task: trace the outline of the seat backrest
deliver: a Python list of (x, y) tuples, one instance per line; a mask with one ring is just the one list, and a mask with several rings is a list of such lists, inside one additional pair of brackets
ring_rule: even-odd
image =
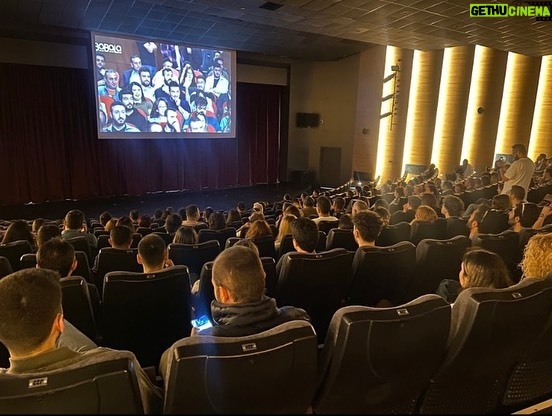
[(500, 407), (512, 369), (520, 357), (524, 355), (534, 341), (545, 329), (552, 305), (552, 285), (545, 280), (526, 279), (515, 285), (504, 289), (470, 288), (463, 290), (459, 295), (452, 308), (451, 331), (447, 353), (439, 369), (434, 375), (421, 403), (420, 413), (437, 413), (441, 414), (458, 413), (500, 413)]
[(4, 256), (0, 256), (0, 278), (4, 277), (12, 273), (13, 272), (10, 261), (5, 257)]
[(137, 414), (144, 413), (137, 378), (136, 371), (131, 354), (124, 351), (113, 351), (102, 354), (93, 354), (88, 358), (60, 369), (36, 373), (18, 374), (0, 374), (0, 412), (11, 414), (83, 414), (87, 413), (96, 414), (114, 414), (118, 413)]
[(94, 278), (94, 281), (100, 295), (102, 294), (105, 274), (114, 271), (122, 271), (135, 272), (139, 273), (143, 271), (142, 266), (137, 261), (137, 256), (138, 250), (134, 248), (124, 250), (110, 247), (103, 247), (98, 254), (98, 267), (97, 272)]
[(310, 405), (316, 384), (317, 352), (316, 335), (311, 325), (305, 321), (290, 321), (258, 334), (241, 337), (222, 337), (206, 336), (188, 337), (177, 342), (171, 347), (165, 386), (165, 398), (164, 413), (225, 413), (229, 414), (306, 413)]
[(377, 246), (391, 246), (397, 243), (404, 241), (409, 241), (410, 237), (411, 229), (411, 225), (407, 222), (402, 221), (396, 224), (383, 227), (380, 233), (375, 242)]
[[(193, 298), (194, 315), (197, 316), (207, 315), (212, 321), (211, 306), (210, 308), (211, 302), (215, 299), (214, 290), (211, 279), (212, 275), (213, 261), (209, 261), (204, 264), (199, 277), (200, 282), (198, 291)], [(277, 286), (276, 264), (274, 259), (271, 257), (261, 257), (262, 266), (265, 272), (266, 292), (267, 296), (274, 297), (276, 292)]]
[(329, 251), (315, 254), (291, 253), (286, 254), (279, 262), (278, 286), (276, 298), (278, 306), (289, 305), (305, 309), (309, 315), (318, 336), (319, 343), (323, 343), (329, 323), (335, 311), (344, 305), (345, 296), (350, 283), (351, 275), (351, 266), (353, 253), (341, 248), (337, 248)]
[(518, 266), (522, 258), (522, 253), (519, 246), (519, 233), (512, 230), (507, 230), (497, 234), (488, 234), (480, 233), (474, 241), (473, 245), (479, 246), (485, 249), (493, 252), (499, 254), (504, 261), (511, 275), (512, 279), (516, 282), (520, 280), (521, 275), (521, 271)]
[(159, 235), (164, 241), (167, 246), (173, 242), (174, 236), (166, 232), (154, 231), (153, 232), (153, 233)]
[(214, 240), (218, 241), (221, 248), (225, 248), (226, 240), (231, 237), (236, 237), (236, 229), (232, 227), (228, 227), (221, 230), (201, 229), (198, 233), (198, 238), (199, 244), (210, 240)]
[(32, 253), (33, 251), (32, 247), (29, 241), (25, 240), (18, 240), (4, 245), (0, 245), (0, 256), (7, 258), (9, 260), (11, 267), (14, 272), (21, 269), (20, 263), (20, 259), (22, 255), (28, 253)]
[(110, 235), (108, 234), (103, 234), (98, 236), (97, 237), (97, 249), (100, 250), (105, 247), (111, 247), (111, 245), (108, 240), (110, 239)]
[(320, 221), (317, 223), (319, 231), (322, 231), (327, 235), (330, 230), (333, 229), (337, 228), (339, 224), (339, 221)]
[(319, 234), (318, 242), (317, 243), (316, 252), (318, 253), (326, 251), (326, 233), (322, 231), (319, 230), (318, 234)]
[(191, 327), (190, 286), (188, 268), (179, 264), (154, 274), (125, 272), (110, 272), (105, 275), (102, 302), (102, 345), (117, 349), (131, 350), (143, 367), (158, 366), (161, 354), (177, 340), (190, 335)]
[(446, 219), (446, 238), (452, 238), (459, 235), (469, 236), (469, 230), (466, 224), (467, 220), (462, 218), (456, 217), (451, 217)]
[(385, 414), (413, 414), (419, 398), (444, 356), (450, 329), (451, 313), (450, 305), (436, 294), (423, 296), (406, 304), (390, 308), (374, 308), (362, 306), (349, 306), (339, 309), (332, 318), (326, 340), (320, 356), (319, 365), (318, 387), (313, 402), (314, 413)]
[(36, 257), (36, 253), (26, 253), (21, 256), (20, 261), (20, 265), (21, 269), (30, 268), (32, 268), (36, 267), (37, 262)]
[(136, 230), (136, 232), (142, 235), (143, 238), (145, 236), (152, 233), (153, 231), (153, 229), (149, 227), (137, 227)]
[(396, 306), (404, 303), (406, 289), (412, 275), (416, 252), (416, 247), (407, 240), (387, 247), (359, 247), (355, 253), (351, 271), (352, 277), (347, 292), (347, 305), (375, 306), (385, 300)]
[(410, 241), (416, 246), (421, 240), (429, 238), (434, 239), (446, 239), (446, 229), (447, 223), (444, 218), (439, 218), (433, 222), (415, 221), (412, 222), (411, 227)]
[(92, 262), (96, 255), (97, 249), (92, 247), (87, 239), (85, 235), (80, 235), (75, 237), (64, 239), (68, 242), (73, 245), (75, 251), (84, 251), (86, 254), (89, 261), (89, 266), (91, 266), (90, 262)]
[(275, 240), (273, 235), (265, 235), (267, 236), (257, 237), (252, 240), (255, 244), (259, 250), (259, 257), (271, 257), (276, 259)]
[(493, 209), (489, 209), (485, 214), (478, 227), (479, 233), (486, 233), (497, 234), (509, 229), (510, 227), (508, 220), (508, 211), (501, 211)]
[(328, 231), (326, 242), (326, 250), (330, 250), (334, 248), (344, 248), (349, 251), (356, 251), (358, 245), (355, 240), (353, 234), (352, 230), (334, 228)]
[(293, 235), (289, 234), (284, 236), (283, 237), (278, 248), (277, 253), (278, 258), (280, 258), (286, 253), (290, 252), (294, 252), (296, 251), (293, 245), (292, 236)]
[(407, 289), (407, 299), (410, 300), (422, 295), (427, 294), (435, 293), (440, 283), (444, 279), (452, 279), (457, 280), (461, 266), (462, 256), (471, 245), (471, 240), (467, 237), (463, 235), (459, 235), (452, 238), (444, 240), (428, 239), (421, 240), (416, 247), (416, 261), (413, 274)]
[(204, 264), (209, 261), (213, 261), (220, 252), (220, 246), (218, 241), (214, 240), (210, 240), (205, 242), (196, 244), (190, 244), (172, 243), (168, 245), (168, 255), (175, 265), (183, 265), (187, 266), (192, 277), (192, 282), (198, 279)]
[(93, 341), (96, 341), (97, 333), (97, 329), (90, 295), (87, 282), (82, 276), (68, 276), (60, 279), (62, 291), (62, 304), (64, 317), (79, 330)]

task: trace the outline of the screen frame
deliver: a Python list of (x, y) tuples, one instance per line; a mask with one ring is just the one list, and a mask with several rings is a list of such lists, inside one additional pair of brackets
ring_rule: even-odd
[[(99, 140), (136, 139), (142, 140), (153, 139), (187, 140), (192, 139), (202, 139), (206, 140), (221, 139), (236, 139), (236, 124), (237, 116), (236, 109), (237, 67), (237, 51), (229, 49), (210, 46), (205, 46), (189, 43), (177, 42), (160, 39), (154, 39), (146, 37), (123, 35), (117, 33), (113, 33), (96, 31), (91, 31), (90, 39), (91, 47), (92, 67), (90, 71), (94, 89), (96, 132)], [(203, 132), (124, 132), (122, 133), (101, 131), (100, 127), (99, 112), (101, 112), (96, 73), (96, 53), (99, 52), (106, 56), (106, 62), (109, 53), (105, 51), (97, 51), (96, 47), (97, 37), (104, 38), (110, 38), (114, 40), (145, 42), (154, 42), (157, 46), (161, 43), (168, 45), (178, 45), (180, 49), (188, 47), (214, 51), (222, 51), (230, 56), (230, 66), (224, 65), (230, 69), (229, 91), (230, 99), (230, 105), (229, 107), (231, 114), (230, 132), (225, 133)], [(130, 52), (127, 57), (122, 50), (116, 55), (124, 55), (128, 66), (126, 69), (130, 69)], [(117, 70), (120, 78), (122, 76), (121, 72)], [(106, 64), (105, 69), (109, 66)], [(118, 45), (114, 43), (111, 45)]]

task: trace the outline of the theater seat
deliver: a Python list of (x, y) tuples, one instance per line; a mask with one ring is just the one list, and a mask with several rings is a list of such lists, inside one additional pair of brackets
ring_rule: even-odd
[(190, 274), (191, 284), (198, 280), (203, 266), (207, 261), (213, 261), (220, 252), (220, 247), (218, 241), (214, 240), (210, 240), (197, 244), (190, 244), (172, 243), (168, 245), (168, 257), (173, 261), (175, 265), (184, 265), (188, 267)]
[(85, 279), (80, 276), (68, 276), (60, 279), (62, 291), (62, 304), (64, 316), (68, 321), (89, 338), (95, 342), (98, 335), (94, 311), (88, 285)]
[(552, 305), (552, 285), (544, 280), (528, 279), (506, 289), (470, 288), (463, 290), (459, 295), (452, 308), (451, 334), (447, 353), (440, 367), (434, 375), (421, 403), (420, 412), (434, 414), (502, 413), (501, 405), (512, 370), (518, 361), (530, 348), (534, 341), (544, 330), (548, 322)]
[(445, 353), (450, 327), (451, 315), (450, 306), (437, 295), (425, 295), (406, 304), (390, 308), (374, 308), (362, 306), (349, 306), (339, 309), (333, 316), (319, 361), (318, 387), (312, 405), (315, 414), (413, 414), (418, 400), (441, 361)]
[(311, 254), (305, 254), (296, 252), (287, 254), (279, 261), (278, 284), (276, 298), (278, 306), (284, 306), (289, 305), (305, 309), (309, 315), (318, 336), (319, 343), (323, 343), (330, 320), (334, 313), (344, 305), (345, 298), (351, 277), (351, 266), (353, 253), (341, 248), (337, 248), (326, 252)]
[(447, 221), (443, 218), (438, 218), (435, 222), (413, 221), (411, 225), (411, 232), (409, 240), (416, 246), (421, 240), (429, 238), (434, 239), (447, 239)]
[(102, 346), (133, 351), (142, 367), (158, 366), (161, 354), (177, 340), (190, 335), (191, 327), (191, 299), (188, 267), (177, 265), (153, 274), (125, 272), (110, 272), (105, 275), (102, 302)]
[(28, 253), (32, 253), (33, 251), (32, 247), (29, 241), (25, 240), (19, 240), (4, 245), (0, 245), (0, 256), (7, 258), (10, 263), (11, 267), (14, 272), (21, 269), (20, 261), (21, 255)]
[(375, 242), (376, 246), (391, 246), (400, 242), (405, 241), (409, 241), (411, 231), (411, 227), (410, 223), (402, 221), (396, 224), (383, 227), (380, 233)]
[(143, 272), (142, 266), (137, 261), (138, 249), (120, 249), (109, 247), (105, 247), (100, 250), (98, 256), (97, 271), (94, 277), (96, 286), (101, 296), (103, 290), (104, 278), (107, 273), (114, 271)]
[(349, 251), (356, 251), (358, 245), (355, 240), (353, 234), (352, 230), (334, 228), (329, 231), (327, 235), (326, 242), (326, 250), (330, 250), (334, 248), (344, 248)]
[[(81, 251), (75, 251), (75, 257), (77, 261), (77, 266), (71, 275), (80, 276), (84, 278), (88, 283), (94, 283), (87, 256), (85, 252)], [(20, 261), (21, 268), (32, 268), (36, 267), (36, 253), (27, 253), (22, 255)]]
[(132, 355), (124, 351), (112, 351), (99, 355), (95, 354), (84, 360), (63, 368), (49, 371), (25, 374), (0, 374), (0, 408), (2, 413), (13, 414), (137, 414), (144, 413), (134, 364), (132, 360)]
[(221, 248), (225, 248), (226, 240), (231, 237), (236, 237), (236, 228), (228, 227), (221, 230), (201, 229), (198, 233), (198, 242), (200, 243), (212, 240), (218, 241)]
[(514, 282), (519, 282), (521, 275), (521, 270), (518, 266), (522, 258), (522, 253), (519, 246), (519, 234), (512, 230), (507, 230), (497, 234), (488, 234), (480, 233), (473, 243), (475, 245), (498, 254), (504, 261), (509, 271)]
[(170, 414), (198, 414), (202, 413), (249, 414), (305, 414), (309, 408), (315, 387), (317, 366), (317, 346), (316, 335), (311, 325), (305, 321), (291, 321), (258, 334), (244, 337), (220, 337), (208, 336), (188, 337), (177, 342), (171, 347), (167, 373), (165, 377), (165, 393), (164, 412)]

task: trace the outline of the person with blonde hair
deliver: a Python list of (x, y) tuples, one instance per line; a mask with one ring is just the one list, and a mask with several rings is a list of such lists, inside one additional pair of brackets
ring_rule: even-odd
[(523, 278), (531, 278), (544, 279), (552, 273), (552, 233), (544, 233), (532, 236), (525, 247), (523, 258), (520, 265), (523, 273)]
[(509, 287), (514, 284), (511, 278), (506, 265), (500, 256), (493, 252), (479, 248), (475, 248), (465, 252), (462, 259), (458, 280), (448, 279), (444, 279), (440, 284), (436, 293), (441, 296), (449, 303), (454, 303), (457, 297), (462, 290), (473, 287), (493, 288), (497, 289)]
[(417, 208), (413, 222), (414, 221), (421, 221), (434, 223), (437, 219), (437, 214), (435, 211), (431, 206), (427, 205), (421, 205)]
[(272, 231), (268, 223), (264, 220), (259, 220), (252, 223), (249, 228), (245, 236), (246, 239), (253, 239), (269, 235), (272, 235)]
[(277, 251), (285, 235), (292, 235), (291, 229), (291, 225), (293, 221), (298, 218), (295, 215), (287, 214), (282, 217), (282, 219), (279, 224), (279, 231), (277, 236), (275, 240), (275, 246)]

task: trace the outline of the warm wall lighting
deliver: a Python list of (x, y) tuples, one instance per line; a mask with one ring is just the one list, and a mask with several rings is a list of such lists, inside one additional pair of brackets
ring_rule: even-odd
[(528, 151), (528, 156), (534, 160), (541, 153), (545, 153), (549, 158), (552, 154), (552, 122), (550, 116), (552, 113), (552, 55), (542, 57), (535, 108), (530, 139)]

